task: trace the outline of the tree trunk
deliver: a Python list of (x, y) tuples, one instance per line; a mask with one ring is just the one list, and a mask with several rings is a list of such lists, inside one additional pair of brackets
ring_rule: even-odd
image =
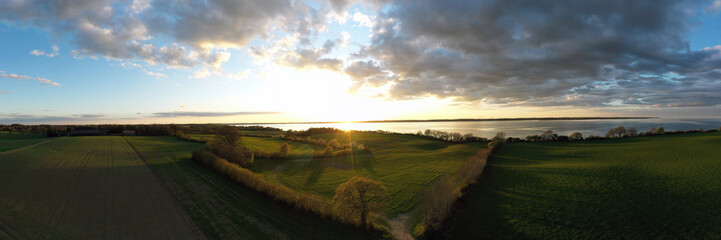
[(361, 214), (361, 225), (364, 230), (367, 230), (368, 229), (366, 221), (367, 216), (367, 212), (366, 211), (362, 211)]

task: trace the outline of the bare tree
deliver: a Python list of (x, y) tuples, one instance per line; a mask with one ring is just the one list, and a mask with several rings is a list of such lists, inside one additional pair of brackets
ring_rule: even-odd
[(550, 129), (546, 131), (541, 135), (542, 140), (545, 141), (549, 141), (554, 140), (556, 139), (553, 139), (554, 132)]
[(492, 139), (493, 142), (501, 143), (505, 142), (505, 138), (506, 134), (503, 132), (497, 132), (497, 133)]
[(627, 134), (629, 136), (634, 137), (638, 135), (638, 131), (634, 128), (629, 128)]

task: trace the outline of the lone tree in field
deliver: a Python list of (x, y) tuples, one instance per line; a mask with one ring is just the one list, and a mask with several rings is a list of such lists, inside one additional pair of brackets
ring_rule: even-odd
[(353, 177), (348, 181), (338, 186), (336, 193), (333, 199), (334, 204), (333, 209), (336, 213), (345, 214), (352, 216), (360, 214), (360, 221), (361, 225), (365, 230), (367, 227), (367, 217), (370, 212), (376, 212), (382, 210), (386, 196), (386, 188), (379, 182), (361, 177)]
[(240, 142), (242, 135), (239, 130), (235, 127), (231, 126), (223, 126), (218, 129), (215, 136), (215, 141), (224, 144), (231, 146), (235, 146), (236, 145)]
[(291, 151), (290, 147), (289, 147), (288, 143), (283, 143), (285, 144), (282, 144), (279, 151), (281, 156), (284, 157), (286, 157), (290, 155)]

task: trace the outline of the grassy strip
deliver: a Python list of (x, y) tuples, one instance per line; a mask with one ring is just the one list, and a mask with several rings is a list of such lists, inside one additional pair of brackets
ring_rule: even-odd
[(454, 204), (461, 196), (462, 191), (472, 184), (476, 183), (486, 165), (489, 156), (494, 148), (479, 150), (474, 156), (470, 158), (462, 165), (458, 169), (455, 173), (447, 175), (438, 180), (425, 191), (419, 204), (413, 211), (408, 221), (412, 235), (419, 238), (436, 238), (442, 230), (445, 222), (451, 211)]
[[(266, 181), (262, 174), (258, 174), (251, 171), (217, 156), (205, 147), (192, 152), (192, 160), (208, 166), (224, 174), (233, 180), (246, 186), (254, 190), (265, 194), (277, 201), (285, 203), (295, 208), (295, 209), (313, 213), (325, 218), (331, 217), (342, 222), (358, 225), (360, 221), (354, 218), (349, 218), (342, 214), (335, 214), (332, 210), (332, 204), (320, 197), (314, 195), (299, 193), (283, 185), (273, 183)], [(378, 224), (373, 224), (375, 230), (384, 231), (383, 227)]]

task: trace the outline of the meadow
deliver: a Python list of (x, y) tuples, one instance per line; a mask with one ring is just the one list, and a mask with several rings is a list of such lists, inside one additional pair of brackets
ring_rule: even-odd
[(197, 234), (192, 231), (194, 224), (185, 216), (182, 207), (176, 203), (160, 181), (122, 137), (74, 137), (57, 139), (23, 149), (0, 154), (0, 220), (2, 224), (0, 231), (0, 237), (14, 239), (42, 239), (46, 238), (93, 239), (195, 239)]
[(10, 134), (4, 131), (0, 133), (0, 152), (3, 152), (23, 147), (38, 143), (50, 139), (46, 138), (45, 134), (39, 133), (16, 133)]
[[(199, 148), (203, 144), (179, 140), (174, 137), (127, 137), (128, 141), (138, 150), (177, 198), (208, 239), (377, 239), (381, 236), (375, 236), (328, 219), (323, 219), (309, 213), (297, 211), (290, 207), (280, 204), (265, 196), (235, 182), (218, 172), (192, 161), (190, 157), (193, 150)], [(248, 136), (244, 139), (254, 139)]]
[[(339, 185), (354, 176), (361, 176), (380, 181), (387, 189), (388, 198), (386, 212), (390, 217), (410, 211), (418, 201), (423, 190), (442, 176), (454, 172), (470, 157), (480, 149), (486, 147), (486, 143), (453, 144), (411, 135), (391, 134), (381, 134), (369, 132), (350, 132), (345, 132), (311, 135), (311, 139), (322, 139), (329, 141), (337, 139), (342, 145), (352, 141), (369, 147), (373, 152), (325, 158), (256, 159), (251, 170), (263, 174), (267, 180), (278, 182), (295, 190), (332, 199), (336, 189)], [(277, 152), (283, 143), (289, 143), (292, 154), (312, 153), (313, 149), (319, 151), (322, 147), (283, 140), (279, 138), (264, 138), (243, 136), (243, 144), (251, 150)], [(212, 135), (189, 134), (193, 137), (206, 140), (212, 139)]]
[(471, 188), (456, 209), (445, 236), (449, 239), (702, 239), (721, 239), (721, 144), (721, 132), (709, 133), (696, 133), (569, 143), (551, 142), (520, 143), (503, 145), (495, 151), (477, 185)]

